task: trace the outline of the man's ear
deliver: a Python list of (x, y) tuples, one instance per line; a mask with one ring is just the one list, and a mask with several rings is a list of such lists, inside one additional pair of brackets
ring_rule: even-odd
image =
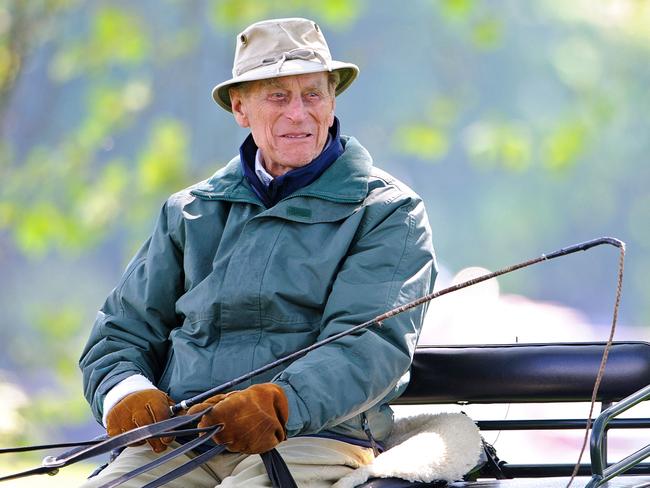
[(246, 128), (250, 126), (250, 124), (245, 110), (243, 98), (241, 91), (236, 88), (229, 88), (229, 95), (231, 100), (231, 104), (232, 112), (237, 123), (240, 127)]
[(329, 115), (329, 127), (331, 127), (333, 125), (334, 121), (336, 100), (334, 96), (332, 98), (332, 104), (331, 111)]

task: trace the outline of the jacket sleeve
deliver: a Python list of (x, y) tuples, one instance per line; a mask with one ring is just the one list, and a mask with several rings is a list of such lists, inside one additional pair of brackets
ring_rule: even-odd
[(80, 366), (83, 376), (84, 395), (91, 405), (94, 416), (101, 422), (104, 398), (110, 389), (122, 380), (134, 374), (141, 374), (155, 384), (161, 373), (167, 354), (169, 333), (177, 324), (175, 304), (183, 289), (182, 252), (179, 241), (173, 237), (171, 231), (176, 225), (170, 222), (168, 203), (163, 206), (152, 235), (144, 244), (127, 267), (118, 285), (111, 293), (98, 313), (88, 341), (81, 355)]
[[(423, 305), (384, 321), (382, 326), (373, 326), (317, 349), (296, 361), (276, 377), (275, 381), (284, 388), (289, 400), (290, 415), (287, 427), (289, 435), (313, 433), (332, 427), (396, 396), (398, 382), (409, 370), (426, 309)], [(414, 196), (399, 204), (382, 201), (367, 212), (358, 237), (354, 241), (333, 284), (324, 312), (318, 341), (374, 318), (388, 310), (411, 301), (431, 291), (436, 274), (436, 268), (430, 230), (424, 206), (420, 199)]]

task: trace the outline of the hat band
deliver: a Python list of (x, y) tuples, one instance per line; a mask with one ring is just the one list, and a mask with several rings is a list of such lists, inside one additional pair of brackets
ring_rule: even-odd
[(331, 68), (327, 59), (320, 53), (312, 49), (297, 48), (272, 57), (268, 57), (261, 60), (261, 62), (244, 70), (240, 70), (236, 75), (241, 75), (242, 73), (262, 67), (277, 64), (276, 74), (280, 74), (281, 69), (285, 61), (292, 60), (310, 60), (315, 58), (325, 67), (327, 71), (331, 71)]

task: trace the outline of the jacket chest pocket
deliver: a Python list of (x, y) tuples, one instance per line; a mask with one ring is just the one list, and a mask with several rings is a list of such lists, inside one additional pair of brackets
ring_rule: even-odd
[(261, 283), (260, 299), (264, 317), (278, 324), (285, 323), (320, 323), (320, 319), (333, 283), (349, 247), (351, 239), (338, 222), (310, 224), (288, 222), (284, 226), (268, 259)]

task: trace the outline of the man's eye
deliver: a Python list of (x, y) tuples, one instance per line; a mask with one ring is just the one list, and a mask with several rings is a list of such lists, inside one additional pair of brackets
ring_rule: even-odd
[(272, 100), (282, 100), (286, 97), (284, 93), (277, 92), (275, 93), (271, 93), (269, 97)]
[(322, 96), (320, 92), (309, 92), (305, 94), (303, 100), (307, 103), (314, 104), (318, 103), (322, 100)]

